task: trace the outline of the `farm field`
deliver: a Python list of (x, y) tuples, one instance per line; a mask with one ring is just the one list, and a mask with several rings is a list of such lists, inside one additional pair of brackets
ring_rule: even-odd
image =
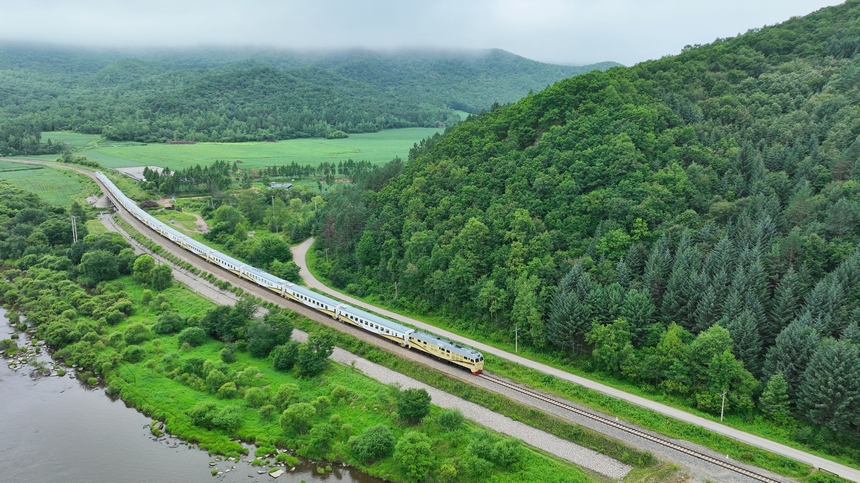
[(50, 204), (62, 206), (70, 206), (75, 199), (82, 203), (89, 189), (79, 176), (67, 170), (55, 169), (0, 160), (0, 178), (7, 180), (16, 186), (36, 194)]
[(383, 131), (376, 133), (356, 134), (344, 139), (323, 139), (319, 138), (299, 139), (273, 142), (172, 144), (148, 144), (127, 142), (93, 141), (92, 136), (58, 132), (44, 132), (42, 138), (68, 142), (78, 149), (78, 154), (98, 162), (106, 168), (117, 168), (147, 165), (166, 167), (175, 170), (197, 165), (206, 165), (216, 160), (241, 160), (243, 169), (293, 163), (317, 165), (323, 162), (335, 163), (349, 159), (370, 161), (374, 163), (384, 163), (397, 156), (405, 159), (411, 147), (421, 140), (440, 131), (433, 128), (410, 128)]

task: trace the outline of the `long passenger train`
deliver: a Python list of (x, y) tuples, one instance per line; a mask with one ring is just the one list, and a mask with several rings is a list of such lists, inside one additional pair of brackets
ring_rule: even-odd
[(405, 348), (418, 350), (469, 370), (475, 375), (483, 372), (484, 357), (480, 352), (434, 335), (422, 332), (342, 303), (248, 265), (213, 249), (181, 233), (150, 215), (120, 191), (110, 179), (101, 172), (97, 172), (96, 176), (107, 189), (109, 197), (113, 204), (122, 207), (143, 223), (169, 240), (209, 262), (219, 266), (255, 283), (283, 297), (305, 305), (344, 323), (350, 324), (389, 340), (396, 342)]

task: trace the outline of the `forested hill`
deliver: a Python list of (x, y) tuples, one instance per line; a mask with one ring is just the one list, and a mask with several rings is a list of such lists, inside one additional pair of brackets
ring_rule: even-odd
[(97, 51), (4, 43), (0, 51), (0, 154), (32, 153), (40, 131), (69, 130), (106, 135), (109, 139), (160, 142), (171, 140), (214, 141), (240, 141), (332, 136), (402, 127), (452, 125), (460, 119), (455, 110), (477, 112), (498, 103), (509, 103), (562, 79), (597, 68), (609, 68), (613, 63), (576, 67), (543, 64), (502, 51), (461, 52), (445, 51), (422, 51), (382, 53), (360, 51), (308, 53), (254, 50), (126, 51)]
[[(522, 341), (569, 355), (593, 352), (592, 365), (666, 391), (689, 396), (693, 405), (718, 413), (720, 392), (729, 386), (730, 410), (749, 408), (759, 380), (783, 372), (792, 402), (814, 420), (837, 429), (858, 428), (860, 404), (850, 403), (852, 415), (818, 401), (813, 386), (848, 384), (860, 402), (860, 358), (857, 347), (860, 310), (860, 59), (860, 2), (854, 1), (706, 46), (690, 47), (675, 57), (573, 77), (513, 104), (485, 113), (414, 149), (404, 172), (377, 193), (345, 189), (329, 202), (330, 214), (321, 226), (320, 241), (336, 257), (327, 269), (330, 279), (357, 292), (375, 292), (412, 309), (445, 313), (508, 340), (516, 323)], [(838, 352), (855, 381), (819, 379), (840, 372), (831, 364)], [(810, 360), (817, 360), (813, 376), (804, 372)], [(830, 336), (842, 340), (826, 344), (817, 342)]]

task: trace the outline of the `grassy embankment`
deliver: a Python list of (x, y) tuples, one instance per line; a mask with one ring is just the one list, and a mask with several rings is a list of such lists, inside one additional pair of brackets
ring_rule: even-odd
[[(728, 455), (733, 459), (773, 471), (779, 474), (807, 481), (817, 481), (821, 478), (830, 478), (820, 473), (813, 473), (814, 468), (796, 461), (703, 429), (699, 426), (679, 421), (641, 407), (553, 377), (494, 356), (485, 354), (485, 367), (492, 372), (579, 403), (671, 437), (687, 440), (707, 447), (719, 453)], [(585, 371), (571, 361), (552, 357), (521, 346), (519, 355), (574, 374), (671, 406), (678, 408), (708, 419), (717, 420), (714, 416), (688, 407), (682, 400), (648, 392), (604, 374)], [(467, 329), (471, 324), (456, 325), (446, 318), (412, 313), (400, 307), (396, 307), (388, 300), (381, 300), (375, 297), (361, 297), (351, 293), (350, 295), (371, 304), (391, 310), (451, 332), (486, 343), (510, 352), (514, 352), (514, 343), (497, 333), (488, 335)], [(749, 421), (740, 416), (731, 415), (724, 422), (732, 427), (854, 467), (858, 466), (857, 462), (843, 456), (824, 453), (819, 449), (804, 446), (790, 439), (792, 428), (781, 428), (759, 418)], [(317, 259), (315, 250), (308, 250), (308, 267), (320, 281), (330, 286), (330, 282), (318, 274), (314, 266), (325, 261)], [(844, 481), (837, 478), (832, 481)]]
[[(384, 423), (398, 439), (408, 431), (420, 431), (432, 440), (436, 469), (443, 464), (459, 465), (458, 461), (470, 452), (469, 446), (482, 429), (467, 423), (456, 431), (448, 431), (438, 423), (439, 408), (433, 408), (430, 416), (419, 425), (406, 425), (396, 422), (394, 389), (372, 380), (350, 367), (333, 364), (319, 377), (304, 379), (274, 370), (267, 361), (238, 352), (236, 362), (226, 365), (241, 391), (232, 398), (220, 397), (176, 381), (191, 360), (220, 361), (219, 353), (225, 344), (212, 340), (196, 348), (179, 347), (176, 335), (161, 335), (138, 344), (146, 355), (137, 363), (121, 362), (106, 375), (110, 391), (118, 393), (127, 402), (155, 418), (166, 422), (170, 432), (211, 452), (237, 456), (244, 450), (232, 438), (255, 442), (259, 447), (257, 456), (272, 452), (274, 446), (297, 448), (302, 456), (347, 461), (372, 474), (395, 480), (404, 480), (401, 467), (393, 457), (385, 457), (371, 465), (355, 460), (346, 443), (350, 435), (357, 435), (370, 426)], [(485, 481), (593, 481), (601, 480), (537, 451), (523, 450), (521, 463), (507, 469), (494, 465), (488, 468)], [(122, 354), (127, 346), (115, 334), (123, 334), (132, 324), (152, 325), (162, 308), (142, 304), (143, 288), (127, 277), (112, 283), (112, 290), (124, 291), (137, 303), (137, 312), (116, 326), (105, 327), (100, 351)], [(330, 398), (330, 405), (319, 410), (310, 422), (315, 426), (329, 423), (336, 431), (328, 442), (322, 443), (312, 430), (308, 433), (285, 431), (278, 422), (278, 413), (289, 404), (317, 401), (322, 396)], [(212, 402), (220, 409), (229, 407), (241, 416), (241, 425), (233, 432), (218, 429), (208, 430), (194, 425), (188, 413), (191, 408), (203, 401)], [(213, 305), (180, 285), (164, 291), (172, 310), (186, 317), (203, 313)], [(256, 407), (241, 398), (241, 392), (253, 387), (263, 388), (274, 407)], [(287, 400), (277, 399), (277, 388), (293, 383), (299, 389)], [(334, 397), (338, 386), (348, 388), (346, 397)], [(304, 327), (316, 325), (304, 319), (298, 322)], [(492, 440), (500, 437), (481, 435)]]

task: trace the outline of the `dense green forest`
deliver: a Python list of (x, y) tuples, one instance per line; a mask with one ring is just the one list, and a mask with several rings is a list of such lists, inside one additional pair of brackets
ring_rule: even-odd
[(498, 103), (508, 103), (563, 78), (616, 64), (607, 63), (578, 67), (543, 64), (502, 51), (459, 52), (455, 51), (407, 51), (389, 54), (359, 51), (308, 54), (285, 51), (226, 50), (154, 51), (96, 51), (7, 43), (0, 46), (0, 135), (0, 155), (53, 153), (62, 147), (39, 146), (39, 132), (65, 130), (104, 135), (107, 139), (146, 142), (187, 141), (257, 141), (312, 137), (343, 137), (350, 133), (373, 132), (387, 128), (451, 126), (461, 119), (455, 110), (477, 112)]
[(860, 422), (860, 114), (860, 2), (851, 2), (707, 45), (686, 47), (680, 55), (570, 78), (512, 104), (481, 114), (414, 148), (402, 173), (377, 190), (345, 187), (327, 199), (327, 212), (317, 223), (318, 242), (331, 261), (318, 263), (327, 278), (359, 295), (375, 294), (411, 310), (449, 315), (471, 330), (507, 340), (517, 325), (521, 341), (660, 392), (686, 399), (692, 406), (718, 415), (724, 390), (728, 413), (753, 414), (755, 404), (768, 418), (788, 424), (796, 415), (833, 433), (798, 426), (795, 439), (840, 450), (841, 439), (827, 434), (857, 434)]

